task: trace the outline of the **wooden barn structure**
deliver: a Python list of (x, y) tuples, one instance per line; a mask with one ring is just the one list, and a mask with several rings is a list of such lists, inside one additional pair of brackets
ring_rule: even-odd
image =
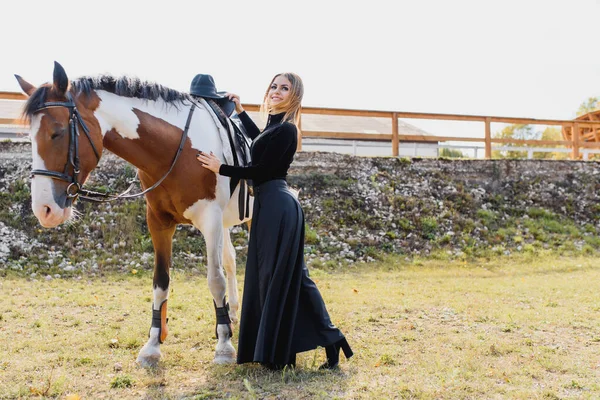
[[(600, 125), (586, 126), (579, 128), (579, 142), (593, 142), (600, 143)], [(590, 122), (600, 122), (600, 109), (599, 109), (580, 116), (575, 119), (575, 121)], [(569, 141), (573, 140), (573, 127), (569, 126), (563, 126), (562, 133), (564, 139)]]

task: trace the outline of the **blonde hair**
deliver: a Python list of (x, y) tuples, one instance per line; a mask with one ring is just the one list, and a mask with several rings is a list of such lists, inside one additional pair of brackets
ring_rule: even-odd
[[(291, 122), (299, 129), (301, 108), (301, 104), (304, 92), (304, 88), (302, 80), (297, 74), (289, 72), (277, 74), (273, 77), (266, 90), (260, 110), (262, 116), (266, 119), (269, 114), (277, 114), (285, 112), (283, 121)], [(273, 105), (270, 104), (268, 95), (271, 87), (275, 79), (280, 76), (282, 76), (289, 80), (291, 85), (289, 96), (285, 100), (280, 103)]]

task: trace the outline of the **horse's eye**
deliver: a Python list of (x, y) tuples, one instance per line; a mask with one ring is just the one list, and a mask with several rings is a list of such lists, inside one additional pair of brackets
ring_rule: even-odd
[(55, 131), (51, 134), (51, 138), (52, 140), (56, 139), (60, 137), (64, 134), (64, 130), (60, 129), (56, 131)]

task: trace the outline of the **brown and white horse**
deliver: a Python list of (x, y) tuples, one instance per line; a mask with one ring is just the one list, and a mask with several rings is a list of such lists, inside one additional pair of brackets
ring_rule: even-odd
[[(73, 201), (90, 173), (97, 165), (103, 150), (108, 150), (137, 167), (142, 187), (146, 189), (165, 177), (155, 189), (145, 194), (147, 208), (146, 217), (155, 252), (152, 323), (148, 341), (139, 352), (138, 363), (143, 366), (155, 366), (161, 356), (160, 346), (167, 334), (167, 301), (169, 290), (173, 234), (178, 224), (192, 224), (202, 232), (206, 243), (208, 266), (208, 285), (217, 309), (217, 344), (214, 362), (219, 363), (235, 362), (235, 350), (231, 343), (231, 329), (229, 317), (235, 322), (239, 305), (236, 275), (235, 255), (228, 228), (241, 223), (236, 202), (237, 196), (230, 196), (229, 178), (217, 175), (199, 165), (195, 157), (198, 151), (212, 152), (223, 158), (224, 151), (218, 130), (210, 111), (199, 103), (191, 115), (192, 102), (189, 95), (155, 84), (124, 77), (119, 79), (108, 76), (86, 77), (70, 82), (63, 68), (55, 62), (53, 83), (36, 87), (16, 75), (21, 88), (29, 97), (23, 113), (30, 119), (33, 176), (31, 182), (32, 208), (41, 225), (48, 228), (55, 227), (71, 218)], [(186, 124), (190, 123), (186, 141), (181, 140)], [(229, 314), (225, 300), (227, 286), (230, 304)], [(182, 149), (174, 164), (174, 157), (181, 144)], [(223, 265), (227, 273), (228, 286), (223, 271)]]

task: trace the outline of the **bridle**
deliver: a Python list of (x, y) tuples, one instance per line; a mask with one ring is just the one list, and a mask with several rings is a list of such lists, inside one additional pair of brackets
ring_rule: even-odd
[[(129, 195), (130, 190), (134, 187), (135, 183), (131, 183), (128, 189), (119, 194), (107, 194), (86, 189), (82, 187), (78, 180), (80, 172), (79, 147), (79, 125), (80, 125), (90, 144), (98, 162), (100, 161), (100, 155), (89, 133), (89, 130), (82, 118), (78, 110), (70, 92), (66, 92), (67, 102), (44, 102), (33, 112), (36, 113), (45, 109), (56, 107), (66, 107), (69, 111), (69, 145), (66, 164), (63, 172), (40, 169), (35, 169), (31, 171), (31, 176), (41, 175), (64, 181), (69, 183), (66, 190), (67, 200), (67, 207), (71, 203), (78, 197), (84, 200), (95, 202), (107, 202), (119, 199), (132, 198), (141, 196), (156, 188), (170, 173), (174, 167), (183, 149), (187, 136), (195, 105), (192, 103), (184, 131), (176, 154), (169, 169), (164, 176), (153, 185), (139, 193)], [(72, 176), (68, 173), (70, 166), (73, 171)]]
[[(78, 181), (78, 177), (80, 172), (79, 147), (79, 126), (80, 124), (91, 146), (98, 161), (100, 160), (100, 155), (93, 142), (90, 136), (89, 131), (78, 110), (70, 92), (66, 92), (67, 102), (45, 102), (33, 112), (36, 113), (45, 109), (57, 107), (66, 107), (69, 111), (69, 127), (68, 131), (69, 137), (69, 145), (66, 164), (63, 172), (40, 169), (36, 169), (32, 170), (31, 175), (33, 177), (37, 175), (47, 176), (51, 178), (61, 180), (69, 183), (66, 190), (67, 202), (71, 202), (81, 193), (81, 186)], [(72, 175), (69, 174), (69, 167), (72, 167)]]

